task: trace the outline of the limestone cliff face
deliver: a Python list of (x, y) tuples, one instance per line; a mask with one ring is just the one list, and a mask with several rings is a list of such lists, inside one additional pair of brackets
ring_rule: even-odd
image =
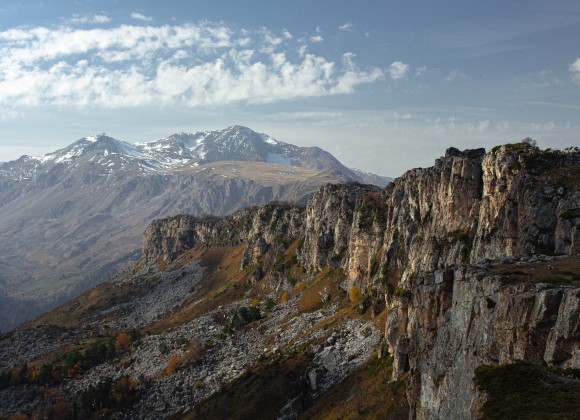
[[(327, 185), (314, 194), (305, 209), (288, 206), (270, 206), (242, 211), (223, 219), (201, 220), (185, 216), (154, 222), (145, 233), (143, 259), (168, 261), (190, 247), (202, 243), (221, 245), (247, 243), (242, 266), (263, 263), (261, 259), (270, 249), (285, 250), (292, 239), (303, 238), (296, 257), (303, 267), (311, 272), (327, 267), (343, 270), (350, 281), (374, 296), (381, 296), (389, 313), (384, 335), (394, 359), (394, 380), (408, 373), (407, 395), (414, 418), (476, 418), (484, 398), (474, 387), (473, 372), (478, 365), (508, 363), (521, 359), (563, 367), (580, 367), (580, 287), (554, 282), (544, 282), (530, 271), (524, 282), (514, 281), (497, 269), (504, 264), (531, 264), (530, 254), (562, 254), (578, 273), (580, 246), (580, 148), (563, 151), (543, 151), (524, 143), (496, 147), (487, 153), (482, 149), (461, 151), (452, 148), (430, 168), (411, 170), (383, 189), (357, 184)], [(537, 262), (550, 265), (553, 257), (541, 257)]]
[[(373, 229), (374, 219), (375, 199), (381, 201), (384, 193), (378, 188), (373, 186), (356, 184), (334, 185), (329, 184), (318, 191), (309, 201), (306, 209), (305, 232), (305, 239), (301, 252), (301, 260), (303, 265), (311, 269), (320, 269), (325, 266), (336, 268), (340, 266), (347, 271), (352, 270), (351, 277), (369, 276), (368, 264), (368, 254), (372, 252), (372, 243), (376, 246), (382, 244), (382, 238), (383, 226), (377, 226), (378, 232)], [(364, 208), (370, 201), (374, 202), (369, 207), (371, 214), (367, 215)]]
[(293, 206), (283, 203), (272, 203), (262, 207), (250, 208), (237, 212), (230, 216), (222, 218), (214, 217), (197, 217), (186, 215), (180, 215), (152, 222), (145, 231), (143, 240), (142, 255), (142, 260), (145, 264), (158, 263), (169, 263), (186, 250), (198, 245), (235, 246), (241, 243), (246, 243), (246, 248), (242, 268), (249, 264), (256, 263), (261, 253), (265, 252), (268, 247), (283, 243), (287, 245), (294, 239), (302, 235), (303, 230), (304, 208), (299, 206)]
[(484, 398), (476, 389), (473, 380), (475, 368), (482, 364), (504, 364), (522, 360), (562, 367), (580, 367), (579, 339), (580, 335), (580, 287), (544, 284), (511, 284), (500, 276), (474, 266), (461, 266), (454, 269), (439, 270), (434, 273), (417, 279), (409, 297), (388, 296), (389, 315), (386, 327), (386, 337), (395, 359), (395, 379), (406, 371), (410, 373), (407, 391), (412, 417), (423, 419), (448, 418), (465, 419), (476, 418)]
[(383, 279), (408, 288), (411, 279), (422, 273), (454, 265), (529, 253), (560, 253), (571, 254), (580, 252), (580, 194), (579, 187), (580, 150), (542, 152), (526, 144), (500, 146), (486, 154), (483, 149), (460, 151), (452, 148), (430, 168), (411, 170), (383, 190), (359, 185), (327, 186), (318, 191), (307, 204), (304, 246), (301, 251), (301, 262), (312, 270), (327, 265), (343, 267), (349, 277), (369, 286)]

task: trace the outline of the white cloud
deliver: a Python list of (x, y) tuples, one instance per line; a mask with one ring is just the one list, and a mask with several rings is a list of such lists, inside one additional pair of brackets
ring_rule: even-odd
[(342, 31), (347, 31), (352, 29), (353, 28), (353, 24), (349, 22), (338, 27), (339, 30)]
[(293, 38), (293, 36), (288, 30), (284, 30), (283, 33), (284, 38), (288, 40)]
[(407, 113), (401, 114), (397, 112), (393, 112), (393, 117), (398, 120), (413, 120), (417, 119), (417, 115), (415, 114)]
[(56, 59), (65, 60), (74, 55), (81, 54), (102, 54), (106, 52), (123, 52), (128, 58), (141, 59), (154, 52), (160, 52), (164, 49), (189, 48), (201, 52), (211, 51), (222, 48), (232, 47), (236, 42), (232, 40), (230, 28), (211, 25), (194, 25), (189, 24), (180, 26), (144, 27), (126, 25), (109, 29), (81, 29), (61, 28), (52, 30), (40, 27), (29, 30), (19, 29), (12, 29), (0, 33), (0, 68), (12, 65), (25, 66), (36, 64)]
[(478, 122), (476, 130), (481, 133), (485, 131), (490, 127), (491, 123), (489, 120), (482, 120)]
[(306, 52), (306, 48), (300, 49), (300, 59), (291, 60), (282, 52), (275, 50), (283, 44), (283, 39), (266, 30), (252, 32), (233, 29), (219, 24), (203, 23), (196, 25), (148, 27), (125, 25), (111, 29), (33, 28), (28, 30), (16, 29), (0, 32), (0, 104), (32, 107), (46, 105), (96, 106), (109, 108), (172, 104), (191, 106), (224, 104), (240, 102), (253, 103), (267, 103), (309, 97), (352, 93), (359, 85), (379, 80), (384, 74), (379, 68), (359, 69), (354, 60), (356, 54), (346, 53), (339, 64)]
[(545, 132), (549, 132), (554, 130), (558, 127), (556, 125), (553, 121), (549, 121), (545, 123), (531, 123), (529, 127), (529, 131), (531, 131), (535, 133)]
[(7, 122), (5, 121), (10, 121), (15, 119), (19, 116), (19, 112), (12, 109), (7, 109), (0, 112), (0, 121)]
[(348, 53), (343, 54), (342, 60), (343, 64), (347, 69), (352, 70), (356, 69), (356, 65), (354, 61), (355, 57), (356, 59), (356, 54), (355, 54), (351, 52), (346, 52)]
[(267, 29), (263, 29), (264, 44), (261, 49), (261, 52), (268, 53), (274, 52), (276, 48), (283, 43), (283, 39), (277, 36), (273, 33)]
[(452, 82), (453, 82), (460, 79), (465, 79), (466, 77), (466, 75), (458, 69), (456, 68), (450, 72), (446, 78), (447, 81)]
[(153, 20), (152, 17), (144, 15), (144, 14), (134, 11), (136, 12), (132, 12), (130, 16), (134, 19), (143, 21), (147, 22), (151, 22)]
[(580, 58), (577, 58), (574, 62), (569, 65), (569, 71), (574, 82), (580, 84)]
[(418, 67), (415, 70), (415, 76), (420, 76), (424, 75), (427, 71), (427, 66), (423, 66), (425, 65)]
[(522, 74), (519, 78), (521, 80), (520, 84), (520, 88), (526, 89), (550, 88), (563, 85), (563, 81), (558, 78), (552, 71), (542, 70), (542, 71), (531, 73), (526, 73)]
[(388, 70), (389, 75), (392, 80), (398, 80), (404, 78), (409, 70), (409, 65), (400, 61), (396, 61), (392, 63), (389, 65)]
[(319, 43), (324, 41), (324, 38), (320, 35), (315, 35), (310, 38), (311, 42)]
[(107, 23), (111, 21), (111, 20), (112, 19), (105, 15), (100, 15), (84, 16), (74, 15), (70, 20), (71, 23), (76, 24), (84, 24), (88, 23), (93, 24), (100, 24)]

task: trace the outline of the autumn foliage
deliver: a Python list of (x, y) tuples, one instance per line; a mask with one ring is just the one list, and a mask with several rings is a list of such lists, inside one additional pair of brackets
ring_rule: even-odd
[(167, 364), (165, 371), (167, 375), (172, 375), (181, 367), (183, 363), (183, 359), (182, 358), (179, 354), (175, 353), (173, 353), (170, 357)]

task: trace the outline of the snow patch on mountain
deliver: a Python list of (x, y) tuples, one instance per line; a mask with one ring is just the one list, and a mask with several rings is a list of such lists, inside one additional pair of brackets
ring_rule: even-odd
[(278, 141), (268, 136), (266, 136), (262, 135), (264, 136), (263, 139), (266, 143), (273, 145), (278, 145), (279, 143)]

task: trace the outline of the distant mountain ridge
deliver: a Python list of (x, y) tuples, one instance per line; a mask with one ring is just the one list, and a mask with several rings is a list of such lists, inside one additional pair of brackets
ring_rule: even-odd
[(68, 146), (41, 157), (22, 156), (19, 160), (4, 163), (0, 168), (0, 282), (4, 299), (34, 301), (35, 305), (12, 305), (19, 308), (36, 308), (25, 316), (7, 304), (0, 307), (0, 330), (4, 331), (38, 312), (38, 301), (53, 304), (115, 273), (138, 255), (141, 233), (152, 219), (181, 213), (226, 215), (247, 206), (263, 204), (273, 200), (283, 200), (302, 203), (320, 186), (327, 183), (362, 182), (367, 181), (343, 165), (329, 153), (317, 147), (304, 148), (282, 142), (244, 127), (234, 126), (223, 130), (192, 133), (179, 133), (152, 142), (132, 144), (117, 140), (104, 134), (82, 138)]
[(301, 147), (279, 141), (265, 134), (255, 132), (247, 127), (239, 126), (232, 126), (222, 130), (191, 133), (177, 133), (165, 138), (149, 142), (132, 144), (117, 140), (104, 134), (83, 138), (64, 148), (40, 157), (23, 156), (18, 160), (6, 163), (0, 174), (18, 179), (30, 177), (37, 171), (52, 165), (73, 163), (77, 158), (92, 153), (104, 153), (98, 164), (102, 164), (109, 154), (120, 155), (127, 164), (146, 172), (161, 172), (187, 165), (197, 166), (218, 161), (234, 161), (261, 162), (306, 168), (320, 172), (328, 170), (338, 171), (359, 181), (364, 182), (368, 179), (374, 179), (379, 185), (388, 183), (392, 178), (385, 177), (346, 167), (328, 152), (318, 147)]

